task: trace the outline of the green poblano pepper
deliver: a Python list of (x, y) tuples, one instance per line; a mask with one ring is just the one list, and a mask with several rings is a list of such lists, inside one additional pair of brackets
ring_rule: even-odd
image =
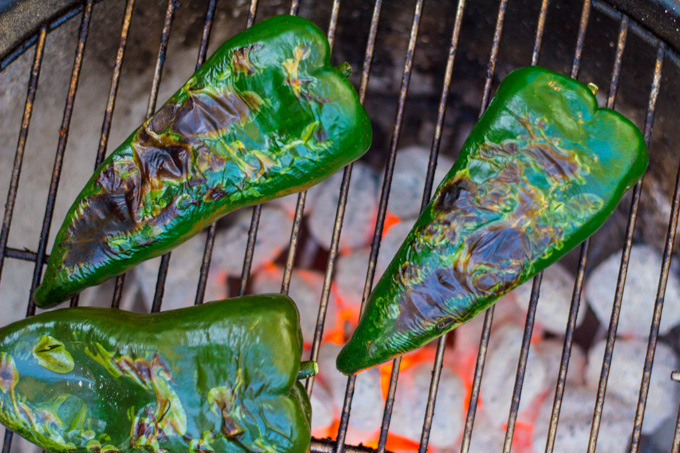
[(191, 237), (228, 212), (309, 188), (365, 153), (372, 140), (370, 121), (347, 77), (349, 65), (331, 66), (329, 44), (323, 33), (308, 20), (290, 16), (279, 16), (261, 22), (224, 43), (162, 107), (107, 158), (95, 172), (70, 209), (56, 238), (42, 284), (36, 290), (34, 300), (39, 307), (51, 306), (127, 270), (142, 261), (161, 255)]
[(613, 110), (598, 109), (595, 97), (587, 87), (575, 80), (539, 67), (529, 67), (514, 71), (502, 82), (495, 97), (466, 141), (455, 164), (438, 188), (371, 294), (357, 328), (337, 358), (338, 370), (351, 374), (415, 349), (466, 322), (490, 306), (503, 295), (553, 263), (597, 230), (614, 211), (623, 194), (642, 177), (648, 162), (647, 149), (640, 131), (628, 120)]
[(281, 295), (249, 296), (156, 314), (141, 315), (112, 309), (80, 308), (49, 312), (0, 328), (0, 422), (29, 440), (52, 452), (209, 452), (304, 453), (309, 447), (311, 407), (306, 392), (297, 379), (314, 373), (316, 363), (300, 362), (302, 343), (298, 311), (291, 299)]

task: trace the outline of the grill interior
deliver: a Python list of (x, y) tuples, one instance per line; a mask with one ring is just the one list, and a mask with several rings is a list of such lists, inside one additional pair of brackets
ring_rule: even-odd
[[(110, 66), (110, 79), (97, 151), (92, 148), (92, 170), (106, 157), (116, 108), (120, 115), (135, 116), (116, 103), (119, 91), (132, 89), (122, 79), (132, 80), (139, 66), (154, 67), (145, 115), (151, 116), (164, 89), (169, 95), (177, 86), (161, 87), (164, 66), (174, 36), (184, 40), (185, 47), (194, 49), (197, 68), (220, 43), (211, 34), (232, 34), (215, 30), (214, 23), (232, 24), (234, 33), (272, 14), (302, 14), (327, 31), (336, 61), (350, 61), (356, 71), (352, 79), (376, 126), (375, 144), (364, 160), (385, 167), (363, 292), (364, 301), (374, 283), (392, 181), (401, 145), (425, 141), (431, 145), (420, 209), (429, 202), (439, 151), (455, 156), (458, 123), (470, 123), (482, 114), (501, 78), (519, 65), (540, 64), (588, 82), (595, 81), (603, 95), (600, 105), (620, 109), (642, 129), (650, 149), (650, 169), (647, 177), (625, 197), (612, 221), (563, 260), (575, 274), (545, 451), (553, 451), (573, 342), (593, 342), (593, 335), (587, 331), (595, 322), (586, 320), (586, 327), (576, 329), (586, 273), (610, 253), (623, 248), (587, 451), (596, 451), (631, 249), (636, 242), (648, 242), (664, 252), (634, 424), (629, 439), (621, 439), (630, 451), (658, 451), (641, 433), (666, 286), (671, 270), (680, 202), (674, 109), (679, 94), (678, 57), (672, 45), (659, 39), (645, 26), (601, 0), (376, 1), (372, 5), (356, 1), (293, 0), (292, 2), (252, 0), (218, 4), (217, 0), (182, 5), (172, 0), (164, 4), (151, 0), (76, 3), (40, 25), (38, 30), (0, 60), (1, 84), (13, 78), (27, 91), (21, 121), (18, 118), (6, 118), (7, 124), (20, 125), (14, 154), (6, 141), (4, 153), (15, 159), (12, 168), (0, 169), (9, 185), (0, 236), (0, 280), (8, 262), (18, 262), (32, 277), (26, 290), (26, 316), (35, 315), (36, 307), (28, 301), (40, 281), (49, 246), (62, 218), (54, 214), (59, 190), (83, 185), (61, 176), (68, 173), (67, 149), (80, 79), (87, 71), (86, 47), (109, 50), (108, 54), (96, 55)], [(49, 36), (61, 27), (71, 27), (68, 45), (75, 47), (70, 79), (64, 91), (51, 93), (63, 103), (60, 131), (37, 131), (30, 125), (40, 80), (50, 76), (46, 66)], [(326, 275), (319, 295), (318, 322), (309, 353), (313, 361), (318, 358), (337, 260), (353, 164), (344, 169), (329, 249), (313, 258)], [(14, 242), (9, 234), (22, 191), (31, 191), (37, 183), (25, 169), (28, 161), (42, 158), (54, 160), (43, 206), (31, 206), (33, 222), (42, 220), (39, 237), (29, 245)], [(515, 375), (503, 451), (512, 449), (538, 302), (540, 302), (541, 273), (534, 280)], [(494, 307), (485, 312), (460, 450), (470, 452), (485, 363), (494, 319)], [(306, 242), (310, 240), (303, 222), (307, 193), (297, 196), (288, 250), (278, 258), (283, 268), (281, 292), (287, 294)], [(372, 451), (371, 448), (346, 444), (356, 381), (363, 379), (361, 374), (349, 378), (335, 437), (327, 439), (312, 439), (312, 452)], [(454, 333), (438, 339), (418, 452), (426, 452), (447, 344), (450, 347)], [(241, 277), (230, 284), (230, 295), (242, 295), (252, 290), (250, 277), (262, 206), (253, 208)], [(394, 360), (376, 450), (386, 451), (402, 358)], [(203, 303), (216, 235), (221, 232), (216, 224), (208, 228), (194, 303)], [(103, 40), (94, 23), (98, 11), (115, 11), (119, 35), (102, 47), (92, 43), (90, 34)], [(172, 252), (161, 258), (151, 311), (162, 310)], [(30, 149), (29, 127), (32, 133), (57, 135), (56, 152)], [(110, 306), (120, 307), (127, 279), (124, 274), (114, 281)], [(20, 451), (10, 431), (6, 431), (2, 452)], [(673, 452), (680, 451), (680, 424), (673, 440)], [(3, 93), (15, 102), (23, 96), (18, 91)], [(307, 379), (306, 389), (311, 394), (315, 378)], [(659, 208), (659, 197), (667, 199), (664, 209)], [(139, 34), (154, 44), (142, 45)], [(677, 332), (666, 341), (678, 343)], [(134, 27), (148, 30), (134, 35)]]

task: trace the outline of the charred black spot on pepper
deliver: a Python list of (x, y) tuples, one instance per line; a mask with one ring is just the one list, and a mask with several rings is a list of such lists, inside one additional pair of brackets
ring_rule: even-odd
[(436, 201), (435, 205), (436, 209), (443, 211), (447, 211), (451, 210), (460, 196), (463, 189), (457, 184), (452, 184), (444, 187)]
[(179, 109), (170, 129), (176, 133), (188, 137), (200, 135), (218, 135), (235, 123), (242, 123), (247, 119), (250, 111), (246, 104), (234, 91), (224, 88), (218, 88), (214, 92), (209, 90), (191, 91), (184, 105)]
[(445, 317), (437, 322), (435, 326), (435, 329), (439, 331), (444, 331), (457, 322), (456, 318), (450, 317)]
[(152, 132), (156, 134), (160, 134), (164, 132), (167, 128), (175, 119), (177, 115), (178, 106), (174, 103), (165, 104), (158, 112), (156, 112), (148, 124), (148, 129)]

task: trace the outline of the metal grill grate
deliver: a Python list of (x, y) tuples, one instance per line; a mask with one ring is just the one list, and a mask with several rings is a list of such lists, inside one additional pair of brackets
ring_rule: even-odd
[[(46, 258), (46, 250), (80, 74), (95, 0), (87, 0), (41, 28), (0, 62), (0, 70), (4, 70), (29, 47), (35, 45), (35, 52), (0, 237), (0, 278), (5, 258), (35, 262), (31, 290), (31, 295), (39, 283)], [(8, 247), (8, 242), (34, 102), (41, 70), (47, 33), (78, 13), (82, 15), (76, 50), (37, 252)], [(650, 143), (664, 62), (667, 58), (678, 66), (678, 56), (655, 36), (627, 16), (600, 0), (584, 0), (571, 70), (572, 78), (579, 74), (586, 33), (593, 8), (620, 23), (606, 107), (614, 108), (623, 57), (629, 30), (642, 38), (656, 53), (644, 127), (645, 142)], [(416, 0), (391, 138), (363, 294), (363, 301), (367, 298), (373, 285), (405, 109), (424, 0)], [(680, 171), (675, 187), (647, 352), (632, 436), (630, 451), (638, 452), (649, 386), (680, 206)], [(588, 452), (595, 451), (602, 414), (624, 288), (643, 183), (639, 182), (633, 190), (623, 251), (594, 413)], [(546, 451), (553, 451), (587, 262), (590, 240), (586, 240), (581, 247), (550, 421)], [(458, 0), (438, 108), (421, 208), (427, 204), (430, 198), (445, 116), (466, 1)], [(312, 346), (311, 360), (318, 358), (352, 172), (351, 163), (344, 171), (320, 301), (317, 324)], [(517, 370), (503, 451), (511, 451), (542, 277), (540, 273), (534, 280)], [(117, 53), (95, 162), (98, 166), (105, 157), (122, 66), (135, 0), (127, 0)], [(462, 442), (461, 452), (469, 452), (494, 313), (493, 307), (486, 312)], [(362, 375), (349, 377), (336, 440), (312, 440), (312, 451), (320, 453), (362, 452), (370, 449), (345, 445), (355, 384)], [(175, 0), (168, 0), (146, 116), (154, 112), (173, 20), (179, 5)], [(489, 101), (495, 74), (508, 0), (500, 0), (479, 115), (483, 112)], [(438, 342), (419, 451), (425, 453), (427, 447), (446, 344), (446, 334)], [(306, 198), (306, 192), (299, 194), (281, 288), (281, 293), (288, 293), (299, 239)], [(383, 1), (375, 0), (361, 75), (359, 94), (361, 102), (365, 100)], [(398, 380), (400, 357), (393, 364), (377, 450), (385, 451)], [(246, 293), (262, 206), (255, 206), (253, 213), (238, 294)], [(195, 301), (198, 305), (203, 301), (216, 231), (214, 224), (208, 231)], [(210, 0), (205, 17), (196, 68), (205, 61), (217, 0)], [(550, 1), (542, 0), (530, 64), (538, 63)], [(166, 277), (171, 256), (170, 252), (162, 257), (151, 311), (161, 310)], [(327, 34), (332, 48), (340, 10), (340, 0), (334, 0)], [(119, 307), (125, 279), (124, 274), (116, 279), (112, 307)], [(251, 0), (245, 27), (254, 24), (259, 1)], [(9, 453), (12, 441), (12, 433), (6, 430), (2, 452)], [(674, 440), (674, 451), (680, 451), (680, 421)], [(290, 14), (297, 14), (300, 5), (298, 0), (292, 0)], [(305, 382), (308, 394), (314, 390), (314, 377)], [(29, 301), (26, 316), (35, 314), (35, 306)], [(77, 295), (71, 302), (72, 307), (78, 304)]]

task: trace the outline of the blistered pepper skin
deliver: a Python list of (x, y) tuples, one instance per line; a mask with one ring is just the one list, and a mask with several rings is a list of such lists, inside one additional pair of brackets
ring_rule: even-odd
[(0, 421), (12, 430), (51, 452), (258, 452), (305, 453), (309, 447), (311, 409), (307, 395), (298, 380), (302, 343), (297, 307), (288, 297), (279, 295), (249, 296), (151, 315), (142, 315), (110, 309), (80, 308), (54, 311), (21, 321), (0, 329)]
[(490, 306), (503, 295), (553, 263), (597, 230), (614, 211), (623, 194), (642, 177), (648, 162), (647, 149), (640, 131), (628, 120), (614, 111), (598, 108), (595, 97), (586, 86), (572, 79), (539, 67), (530, 67), (513, 71), (502, 83), (495, 97), (466, 141), (455, 164), (438, 188), (371, 294), (357, 328), (338, 356), (337, 365), (341, 373), (350, 374), (386, 361), (423, 345), (469, 320)]
[(372, 139), (370, 121), (347, 77), (348, 66), (331, 67), (329, 43), (323, 32), (308, 20), (290, 16), (279, 16), (261, 22), (224, 43), (188, 81), (148, 120), (111, 154), (95, 172), (70, 209), (56, 238), (43, 280), (33, 297), (39, 307), (49, 307), (127, 270), (142, 261), (161, 255), (194, 235), (228, 212), (309, 188), (367, 152)]

